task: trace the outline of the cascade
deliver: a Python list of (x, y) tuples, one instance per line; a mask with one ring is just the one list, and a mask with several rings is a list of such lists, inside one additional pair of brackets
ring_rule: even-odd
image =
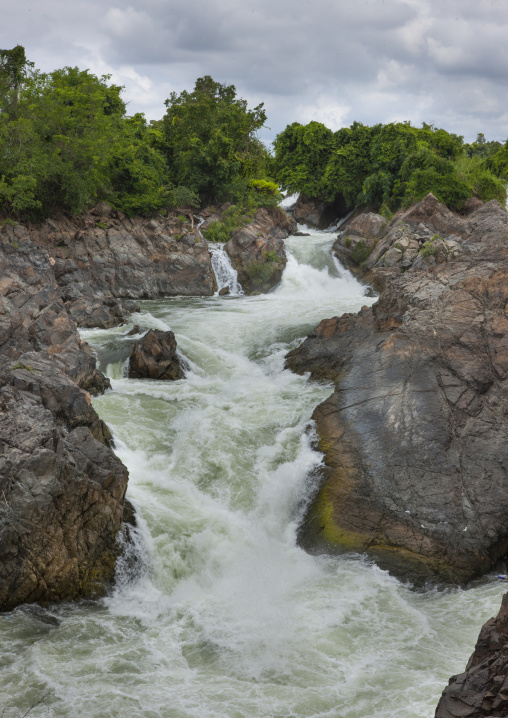
[[(330, 395), (333, 387), (284, 370), (284, 356), (324, 318), (356, 311), (373, 301), (353, 276), (334, 262), (331, 253), (334, 235), (309, 229), (310, 236), (286, 239), (288, 262), (280, 285), (269, 294), (222, 302), (210, 297), (179, 297), (143, 302), (131, 324), (173, 331), (190, 368), (184, 380), (168, 382), (128, 379), (120, 370), (124, 349), (132, 339), (125, 326), (82, 331), (111, 378), (112, 390), (92, 401), (113, 432), (116, 452), (131, 472), (127, 494), (137, 511), (133, 550), (119, 562), (116, 587), (104, 599), (39, 607), (21, 607), (0, 618), (2, 716), (40, 718), (214, 718), (291, 716), (298, 718), (430, 718), (451, 672), (462, 672), (483, 622), (498, 611), (503, 584), (487, 576), (472, 589), (416, 592), (358, 555), (316, 556), (305, 553), (296, 543), (297, 528), (307, 501), (314, 491), (321, 462), (311, 419), (313, 409)], [(233, 271), (221, 245), (210, 247), (219, 286), (235, 287)]]
[(232, 267), (230, 259), (222, 246), (216, 243), (209, 242), (209, 249), (211, 256), (211, 261), (218, 287), (217, 293), (225, 287), (229, 288), (229, 294), (235, 296), (239, 296), (244, 294), (243, 290), (238, 280), (237, 271)]

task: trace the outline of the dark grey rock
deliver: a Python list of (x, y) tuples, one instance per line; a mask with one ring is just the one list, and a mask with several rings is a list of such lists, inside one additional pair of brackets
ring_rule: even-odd
[(170, 331), (155, 330), (151, 329), (135, 344), (129, 362), (128, 377), (133, 378), (147, 378), (159, 380), (176, 380), (184, 378), (185, 374), (180, 360), (176, 353), (177, 345), (174, 333)]

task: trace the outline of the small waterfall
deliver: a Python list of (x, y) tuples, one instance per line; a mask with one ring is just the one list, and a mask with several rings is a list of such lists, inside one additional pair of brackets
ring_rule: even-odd
[(244, 294), (243, 290), (238, 280), (237, 271), (232, 267), (230, 259), (222, 246), (215, 244), (209, 243), (209, 249), (211, 256), (212, 267), (214, 271), (218, 288), (217, 294), (223, 289), (229, 287), (229, 294), (235, 296), (239, 296)]
[(353, 209), (343, 217), (339, 219), (334, 220), (326, 230), (323, 231), (327, 232), (336, 232), (345, 221), (354, 213), (355, 209)]

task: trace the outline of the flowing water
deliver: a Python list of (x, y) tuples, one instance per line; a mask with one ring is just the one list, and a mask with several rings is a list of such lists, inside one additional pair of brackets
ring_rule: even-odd
[(287, 240), (290, 256), (281, 285), (270, 295), (172, 299), (146, 302), (131, 323), (172, 330), (191, 368), (185, 381), (159, 382), (124, 379), (123, 366), (129, 347), (128, 327), (83, 332), (112, 378), (113, 390), (93, 402), (113, 430), (118, 453), (130, 470), (129, 496), (140, 516), (135, 549), (138, 560), (134, 575), (127, 560), (119, 565), (117, 586), (106, 599), (53, 606), (47, 610), (22, 607), (0, 618), (0, 703), (4, 718), (20, 717), (34, 704), (29, 716), (77, 718), (326, 718), (430, 718), (449, 675), (463, 670), (482, 623), (497, 612), (504, 587), (491, 576), (470, 590), (415, 592), (358, 556), (312, 557), (296, 546), (295, 536), (306, 498), (311, 494), (321, 456), (312, 449), (311, 410), (330, 393), (330, 386), (312, 383), (283, 369), (284, 356), (323, 318), (358, 309), (373, 300), (364, 297), (362, 287), (329, 257), (333, 235), (313, 231), (310, 236)]

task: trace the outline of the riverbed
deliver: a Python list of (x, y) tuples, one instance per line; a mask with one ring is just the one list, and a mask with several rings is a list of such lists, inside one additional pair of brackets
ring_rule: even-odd
[[(77, 718), (431, 718), (449, 676), (464, 669), (482, 623), (497, 612), (504, 586), (490, 575), (470, 589), (414, 591), (360, 556), (311, 556), (297, 546), (297, 527), (317, 484), (322, 457), (315, 449), (312, 409), (331, 393), (331, 385), (313, 383), (284, 369), (284, 357), (321, 319), (360, 309), (375, 300), (365, 296), (365, 288), (331, 259), (333, 234), (308, 230), (311, 236), (286, 239), (288, 262), (281, 285), (271, 294), (247, 298), (232, 281), (233, 294), (225, 297), (181, 298), (145, 302), (127, 327), (81, 332), (97, 352), (103, 370), (112, 378), (112, 389), (93, 403), (114, 434), (117, 453), (131, 471), (128, 495), (139, 516), (133, 544), (119, 565), (116, 587), (104, 599), (56, 605), (38, 611), (26, 606), (0, 617), (1, 656), (0, 689), (4, 718), (20, 717), (33, 705), (30, 716)], [(133, 337), (127, 335), (133, 325), (175, 331), (179, 349), (189, 368), (185, 381), (163, 382), (125, 379), (125, 360)]]

